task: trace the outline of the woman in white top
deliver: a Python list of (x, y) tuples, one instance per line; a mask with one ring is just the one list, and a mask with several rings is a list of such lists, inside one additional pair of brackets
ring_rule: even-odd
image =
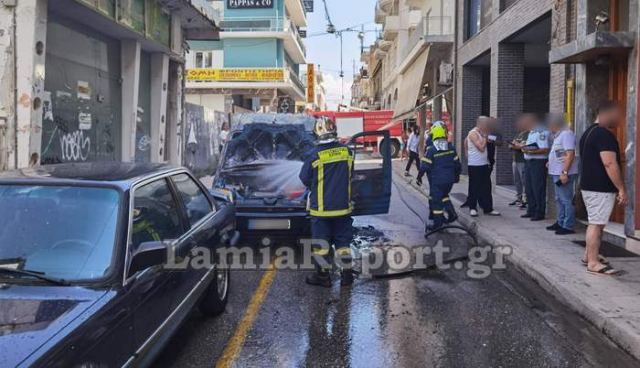
[(493, 209), (491, 174), (491, 170), (488, 158), (487, 146), (488, 140), (487, 141), (488, 125), (492, 118), (481, 116), (477, 119), (476, 126), (469, 133), (465, 141), (465, 146), (467, 154), (469, 181), (467, 204), (470, 210), (470, 215), (474, 217), (478, 216), (477, 206), (479, 205), (485, 214), (493, 216), (498, 216), (501, 214)]

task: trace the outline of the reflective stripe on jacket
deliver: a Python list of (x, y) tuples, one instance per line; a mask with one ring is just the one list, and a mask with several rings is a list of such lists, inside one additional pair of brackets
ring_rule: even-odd
[(320, 145), (310, 152), (305, 160), (299, 176), (301, 180), (310, 191), (310, 215), (318, 217), (336, 217), (349, 215), (352, 211), (351, 198), (351, 172), (353, 168), (353, 155), (347, 147), (336, 142)]
[(439, 150), (434, 146), (429, 147), (425, 156), (421, 160), (421, 169), (426, 171), (431, 184), (451, 184), (459, 181), (459, 177), (461, 172), (461, 166), (460, 161), (454, 146), (450, 143), (447, 144), (447, 149)]

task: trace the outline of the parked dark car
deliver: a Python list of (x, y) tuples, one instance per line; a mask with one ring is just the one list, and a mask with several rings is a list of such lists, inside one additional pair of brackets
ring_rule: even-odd
[(0, 330), (0, 367), (28, 366), (89, 367), (146, 366), (196, 305), (206, 315), (216, 315), (224, 311), (229, 290), (229, 270), (215, 267), (200, 269), (188, 267), (183, 270), (165, 267), (170, 246), (175, 252), (176, 260), (182, 260), (196, 245), (213, 249), (232, 243), (237, 239), (233, 206), (217, 201), (187, 169), (148, 164), (97, 163), (53, 165), (35, 169), (0, 173)]
[[(316, 144), (313, 132), (314, 118), (306, 115), (260, 114), (239, 114), (234, 117), (229, 140), (224, 148), (213, 186), (215, 190), (226, 191), (236, 207), (238, 227), (244, 240), (250, 243), (266, 239), (291, 241), (309, 236), (310, 230), (307, 203), (308, 192), (298, 177), (305, 156)], [(390, 205), (391, 187), (391, 154), (389, 145), (383, 142), (390, 142), (388, 130), (355, 134), (347, 143), (356, 154), (352, 179), (353, 216), (387, 213)], [(379, 137), (381, 152), (364, 144), (364, 136)]]

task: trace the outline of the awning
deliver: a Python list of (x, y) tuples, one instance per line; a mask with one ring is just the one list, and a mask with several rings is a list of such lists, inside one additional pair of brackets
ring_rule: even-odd
[(398, 100), (394, 112), (393, 120), (401, 120), (413, 117), (418, 98), (422, 90), (423, 80), (424, 75), (429, 53), (429, 49), (428, 48), (416, 58), (413, 64), (409, 67), (405, 73), (401, 74), (400, 78)]

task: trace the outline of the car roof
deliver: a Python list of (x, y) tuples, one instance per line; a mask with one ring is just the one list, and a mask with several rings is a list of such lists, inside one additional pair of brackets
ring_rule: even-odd
[(20, 182), (21, 183), (34, 181), (50, 183), (67, 183), (106, 184), (110, 183), (122, 187), (128, 187), (135, 182), (150, 177), (170, 171), (179, 169), (180, 168), (164, 164), (152, 163), (130, 163), (106, 161), (102, 162), (80, 163), (69, 163), (48, 165), (44, 165), (32, 168), (0, 172), (0, 184), (13, 183)]

